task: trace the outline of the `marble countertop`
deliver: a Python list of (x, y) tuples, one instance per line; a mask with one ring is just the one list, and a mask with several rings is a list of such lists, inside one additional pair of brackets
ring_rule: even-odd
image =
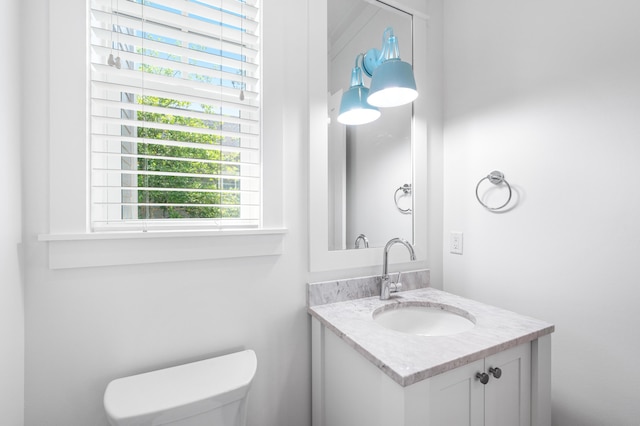
[[(376, 296), (319, 305), (309, 307), (308, 312), (400, 385), (407, 386), (433, 376), (518, 345), (528, 342), (555, 331), (552, 324), (431, 288), (427, 287), (396, 293), (388, 300), (381, 300)], [(373, 320), (373, 312), (388, 305), (404, 302), (427, 304), (444, 304), (468, 312), (474, 320), (476, 326), (469, 331), (447, 336), (422, 336), (407, 334), (386, 329)]]

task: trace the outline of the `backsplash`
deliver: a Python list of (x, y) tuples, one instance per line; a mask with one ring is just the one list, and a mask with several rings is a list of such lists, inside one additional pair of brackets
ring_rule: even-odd
[[(351, 278), (319, 282), (311, 283), (307, 283), (307, 307), (375, 296), (380, 296), (380, 275)], [(402, 291), (411, 290), (428, 287), (430, 286), (430, 270), (421, 270), (402, 272), (400, 280), (402, 284)], [(398, 274), (399, 273), (395, 272), (390, 274), (392, 282), (396, 283)]]

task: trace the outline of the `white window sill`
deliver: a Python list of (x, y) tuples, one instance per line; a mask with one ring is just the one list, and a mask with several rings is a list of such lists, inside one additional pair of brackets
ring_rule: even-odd
[(169, 262), (233, 258), (259, 256), (276, 256), (282, 254), (283, 240), (287, 230), (283, 228), (232, 230), (215, 231), (209, 230), (153, 231), (146, 232), (133, 231), (94, 233), (44, 234), (38, 235), (38, 241), (47, 242), (49, 246), (49, 268), (60, 269)]

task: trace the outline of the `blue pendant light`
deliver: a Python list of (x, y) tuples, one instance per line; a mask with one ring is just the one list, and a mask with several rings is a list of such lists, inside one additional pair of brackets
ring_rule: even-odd
[(364, 86), (362, 78), (362, 71), (359, 62), (363, 59), (364, 55), (360, 53), (356, 58), (355, 65), (352, 71), (351, 82), (351, 86), (342, 96), (338, 118), (337, 119), (340, 123), (348, 125), (359, 125), (368, 123), (376, 120), (381, 114), (379, 110), (367, 102), (367, 98), (369, 95), (369, 89)]
[(406, 62), (400, 60), (398, 41), (394, 34), (392, 28), (388, 27), (383, 34), (383, 47), (381, 52), (376, 49), (369, 49), (363, 61), (363, 67), (366, 74), (372, 77), (371, 86), (367, 100), (369, 104), (378, 107), (393, 107), (403, 105), (414, 101), (418, 96), (414, 75), (411, 65)]

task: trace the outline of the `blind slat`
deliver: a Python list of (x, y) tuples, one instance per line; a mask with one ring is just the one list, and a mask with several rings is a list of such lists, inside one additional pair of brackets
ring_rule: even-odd
[(116, 223), (108, 220), (96, 219), (92, 220), (94, 231), (145, 231), (149, 229), (172, 230), (184, 230), (186, 225), (191, 229), (202, 229), (204, 230), (234, 228), (250, 229), (259, 227), (259, 222), (257, 219), (249, 220), (239, 220), (235, 218), (228, 218), (220, 217), (213, 219), (205, 219), (177, 218), (169, 220), (142, 218), (134, 221), (130, 220), (123, 220)]
[(95, 155), (102, 155), (106, 157), (136, 160), (149, 160), (172, 161), (181, 161), (193, 163), (205, 164), (234, 167), (250, 166), (254, 166), (259, 163), (248, 163), (250, 162), (236, 163), (226, 161), (208, 160), (200, 158), (183, 158), (148, 155), (143, 155), (121, 154), (98, 152), (94, 152)]
[[(248, 19), (256, 21), (258, 14), (258, 8), (254, 6), (257, 4), (256, 1), (247, 1), (243, 2), (238, 0), (200, 0), (199, 3), (215, 8), (225, 10), (225, 11), (244, 15)], [(179, 0), (169, 0), (174, 2)]]
[[(174, 93), (170, 91), (154, 89), (146, 87), (144, 89), (134, 84), (117, 84), (107, 83), (100, 81), (92, 81), (92, 98), (102, 98), (107, 99), (109, 95), (113, 96), (114, 94), (125, 93), (129, 93), (142, 96), (148, 96), (171, 99), (181, 102), (215, 105), (231, 110), (236, 110), (249, 113), (257, 113), (259, 110), (259, 105), (243, 104), (236, 100), (212, 99), (192, 93)], [(105, 93), (104, 96), (101, 92)]]
[(141, 128), (157, 129), (187, 133), (221, 136), (223, 137), (238, 138), (249, 140), (257, 140), (260, 135), (240, 132), (226, 131), (227, 130), (194, 127), (161, 123), (156, 122), (131, 119), (115, 118), (97, 116), (93, 116), (97, 127), (101, 125), (106, 125), (129, 126)]
[(100, 190), (104, 190), (113, 189), (121, 191), (144, 191), (185, 192), (200, 192), (204, 193), (227, 194), (250, 194), (254, 195), (259, 194), (259, 191), (245, 190), (240, 191), (228, 190), (211, 189), (189, 188), (175, 188), (153, 187), (133, 187), (113, 186), (95, 185), (93, 189)]
[(221, 123), (229, 123), (242, 125), (251, 128), (258, 127), (259, 121), (245, 118), (228, 116), (212, 113), (207, 113), (196, 111), (189, 109), (162, 107), (158, 107), (150, 105), (143, 105), (135, 103), (124, 103), (120, 101), (113, 101), (99, 98), (95, 98), (91, 101), (94, 108), (102, 107), (106, 109), (124, 109), (134, 111), (149, 112), (153, 113), (170, 115), (187, 119), (197, 119)]
[[(184, 49), (189, 52), (189, 56), (195, 59), (203, 58), (207, 58), (211, 55), (219, 55), (221, 51), (245, 57), (247, 67), (253, 67), (260, 51), (244, 43), (243, 44), (200, 37), (191, 33), (185, 33), (176, 31), (171, 43), (149, 39), (144, 39), (145, 48), (161, 50), (168, 49)], [(110, 23), (94, 21), (91, 31), (91, 39), (93, 43), (109, 47), (119, 48), (123, 50), (139, 44), (141, 41), (140, 37), (129, 33), (126, 28), (121, 25), (111, 25)], [(211, 45), (208, 51), (201, 46), (207, 46), (207, 42)]]
[[(220, 73), (220, 66), (236, 69), (236, 73), (224, 72), (231, 77), (240, 77), (240, 70), (244, 71), (246, 81), (258, 81), (251, 75), (259, 69), (257, 64), (223, 56), (216, 52), (210, 53), (196, 50), (187, 46), (183, 47), (151, 40), (144, 43), (144, 49), (153, 51), (157, 56), (147, 55), (141, 57), (142, 47), (138, 38), (127, 35), (120, 35), (115, 39), (93, 37), (91, 46), (94, 53), (99, 57), (105, 58), (111, 53), (115, 52), (124, 60), (128, 60), (133, 63), (142, 61), (146, 63), (154, 62), (160, 65), (172, 65), (176, 67), (198, 61), (202, 63), (210, 64), (210, 67), (191, 65), (192, 71), (201, 73), (205, 72)], [(172, 61), (163, 61), (160, 52), (166, 57), (180, 58), (184, 62)], [(213, 66), (218, 66), (217, 70)], [(241, 56), (244, 57), (245, 51)], [(101, 61), (99, 63), (106, 63)]]
[(92, 171), (99, 173), (127, 175), (159, 176), (189, 177), (194, 178), (221, 179), (228, 179), (241, 181), (245, 180), (250, 181), (256, 181), (257, 177), (245, 175), (237, 176), (218, 174), (193, 173), (171, 172), (165, 172), (141, 170), (129, 170), (125, 169), (119, 170), (114, 170), (94, 167)]
[(92, 146), (113, 142), (120, 145), (122, 142), (138, 144), (147, 144), (154, 145), (171, 146), (183, 148), (192, 148), (206, 150), (214, 150), (224, 152), (240, 153), (244, 155), (257, 155), (259, 152), (259, 148), (252, 146), (239, 146), (217, 145), (205, 144), (194, 142), (177, 141), (167, 140), (152, 139), (128, 136), (117, 136), (101, 134), (92, 134)]
[[(212, 17), (212, 7), (207, 5), (194, 2), (187, 2), (183, 0), (153, 0), (157, 5), (173, 9), (189, 16), (208, 17)], [(226, 2), (226, 7), (216, 7), (219, 9), (218, 16), (218, 21), (237, 28), (241, 28), (252, 33), (257, 29), (257, 23), (255, 20), (241, 17), (238, 13), (235, 13), (227, 8), (234, 2)]]
[(161, 156), (147, 155), (114, 153), (94, 151), (93, 154), (100, 155), (111, 158), (119, 158), (123, 159), (126, 158), (135, 160), (140, 159), (160, 160), (167, 161), (179, 161), (192, 162), (206, 164), (211, 164), (229, 166), (256, 165), (259, 162), (234, 162), (218, 160), (213, 160), (198, 158), (189, 158), (181, 157)]
[[(194, 6), (201, 7), (198, 4), (209, 6), (217, 9), (221, 9), (227, 13), (241, 14), (245, 16), (245, 19), (257, 21), (259, 10), (257, 6), (257, 0), (247, 0), (243, 2), (242, 0), (199, 0), (198, 3), (192, 2), (192, 5), (180, 5), (184, 8), (189, 8)], [(99, 7), (110, 10), (115, 5), (117, 10), (120, 2), (112, 3), (112, 0), (92, 0), (92, 7)], [(134, 3), (136, 2), (131, 0), (126, 0)], [(157, 0), (155, 4), (161, 4)], [(166, 0), (161, 1), (166, 3)], [(174, 8), (179, 10), (179, 7)]]
[[(114, 73), (109, 70), (110, 66), (93, 63), (92, 70), (95, 76), (94, 81), (100, 81), (118, 86), (128, 86), (132, 87), (141, 86), (141, 95), (148, 95), (147, 90), (152, 90), (169, 93), (177, 89), (182, 93), (193, 96), (212, 100), (217, 99), (226, 100), (232, 102), (239, 99), (240, 90), (235, 88), (214, 85), (192, 80), (187, 80), (147, 73), (143, 73), (131, 70), (121, 69)], [(258, 95), (257, 92), (245, 91), (245, 99), (249, 107), (257, 107), (258, 103), (257, 99)], [(244, 104), (236, 103), (235, 106), (241, 109), (244, 108)]]
[[(118, 18), (128, 18), (141, 23), (140, 29), (147, 31), (156, 27), (147, 27), (147, 22), (153, 22), (156, 26), (159, 25), (187, 32), (187, 31), (196, 33), (200, 35), (238, 42), (245, 42), (251, 45), (256, 45), (258, 41), (258, 37), (251, 33), (241, 31), (238, 24), (238, 28), (227, 25), (216, 25), (196, 19), (184, 16), (154, 7), (143, 7), (137, 3), (128, 1), (120, 1), (119, 6), (118, 13), (113, 15), (113, 19), (110, 18), (107, 22), (119, 23)], [(110, 0), (92, 0), (96, 3), (102, 4), (102, 10), (96, 10), (106, 12), (110, 15)], [(213, 11), (209, 18), (212, 20), (220, 19), (220, 12)], [(227, 19), (235, 20), (233, 15), (228, 14), (226, 18), (222, 17), (224, 24)], [(248, 20), (245, 22), (249, 23), (252, 21)]]
[[(107, 54), (117, 52), (120, 57), (133, 63), (156, 61), (156, 63), (163, 59), (172, 57), (208, 63), (217, 66), (221, 66), (235, 70), (231, 75), (240, 76), (239, 70), (245, 71), (250, 77), (257, 72), (259, 65), (239, 58), (245, 58), (244, 52), (231, 55), (217, 49), (209, 51), (197, 50), (188, 46), (180, 46), (152, 40), (142, 40), (136, 37), (125, 35), (114, 35), (113, 39), (92, 37), (92, 47), (95, 52), (101, 52), (103, 57), (106, 48)], [(166, 63), (176, 66), (182, 64), (174, 60)], [(208, 68), (219, 73), (220, 69)], [(207, 68), (199, 67), (205, 69), (200, 72), (206, 71)]]
[(111, 202), (98, 202), (95, 204), (102, 205), (121, 206), (152, 207), (210, 207), (231, 208), (235, 208), (245, 206), (259, 206), (256, 204), (211, 204), (201, 203), (203, 204), (195, 203), (188, 204), (172, 203), (147, 203), (141, 202), (137, 203), (119, 202), (121, 203)]
[[(168, 51), (174, 54), (191, 58), (195, 60), (200, 60), (212, 62), (214, 57), (221, 56), (227, 59), (235, 59), (235, 62), (223, 62), (225, 66), (241, 67), (249, 73), (255, 73), (259, 66), (257, 55), (259, 50), (246, 44), (242, 45), (236, 42), (213, 40), (200, 37), (191, 33), (176, 32), (180, 38), (172, 38), (165, 34), (164, 38), (157, 37), (153, 39), (141, 38), (141, 29), (129, 29), (119, 26), (113, 32), (109, 23), (103, 23), (98, 26), (92, 27), (90, 43), (122, 51), (128, 51), (140, 54), (143, 47), (147, 50), (147, 54), (156, 50), (160, 52)], [(135, 31), (135, 34), (124, 33), (126, 31)]]

